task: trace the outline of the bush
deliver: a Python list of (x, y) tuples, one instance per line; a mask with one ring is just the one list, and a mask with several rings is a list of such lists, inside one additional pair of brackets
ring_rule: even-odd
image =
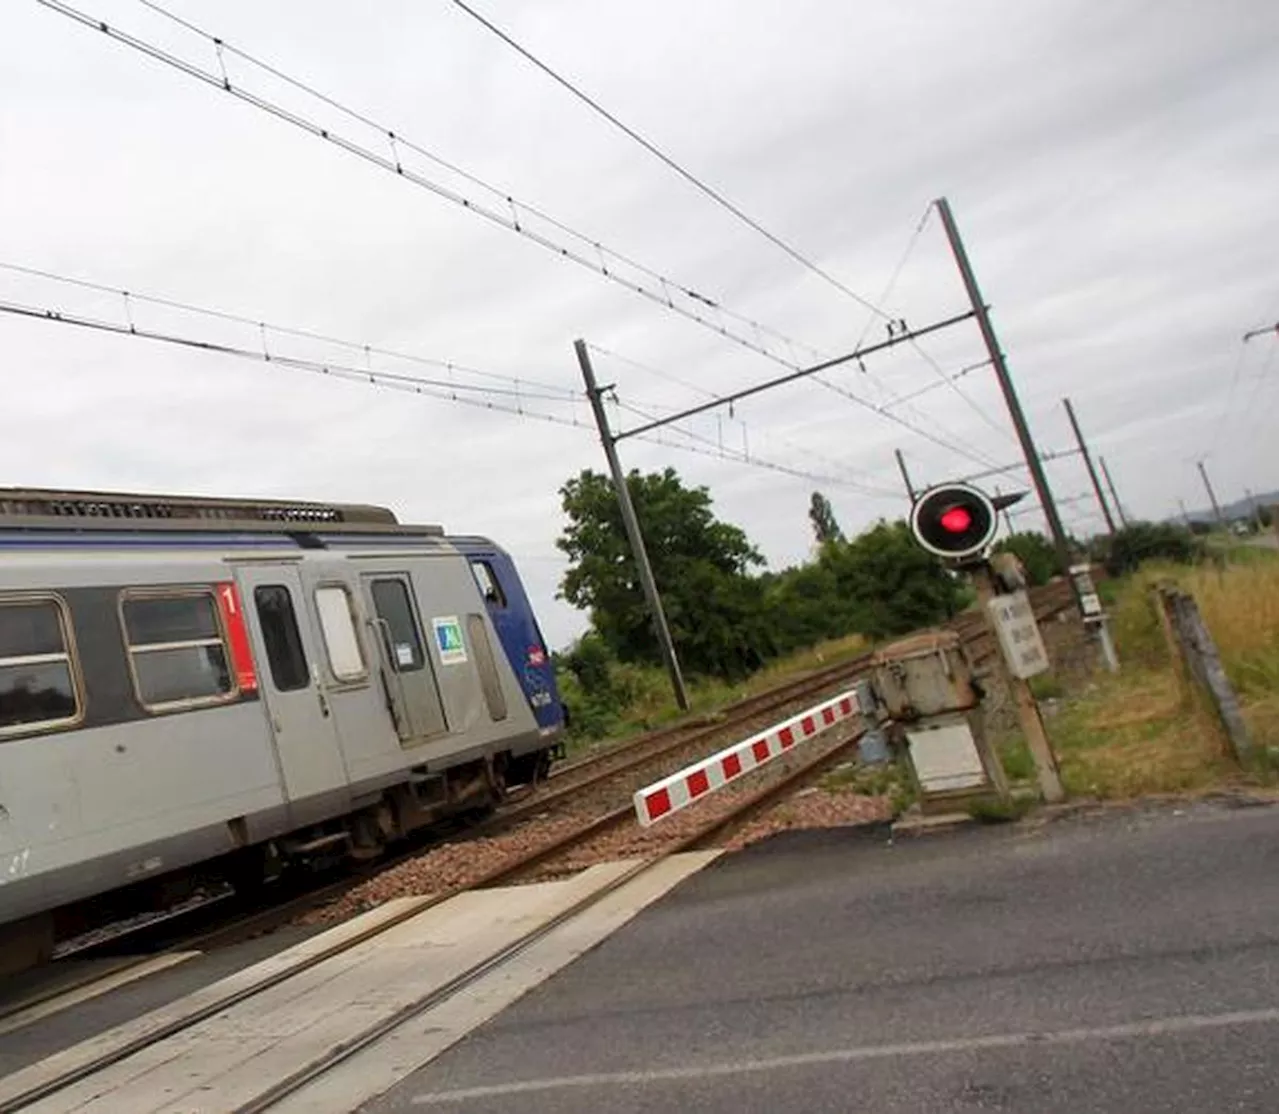
[(1182, 564), (1191, 564), (1201, 559), (1204, 553), (1203, 546), (1186, 528), (1169, 523), (1154, 523), (1138, 522), (1117, 531), (1107, 544), (1104, 561), (1109, 575), (1118, 576), (1135, 571), (1142, 562), (1155, 559), (1170, 561)]

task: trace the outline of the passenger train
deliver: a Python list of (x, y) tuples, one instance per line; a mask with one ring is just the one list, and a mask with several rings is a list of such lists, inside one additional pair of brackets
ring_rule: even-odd
[(511, 557), (485, 537), (448, 537), (440, 527), (404, 525), (382, 507), (0, 489), (0, 970), (29, 966), (50, 954), (57, 940), (101, 916), (181, 891), (184, 880), (210, 875), (256, 881), (303, 863), (377, 855), (386, 843), (452, 814), (493, 807), (508, 786), (539, 779), (559, 752), (564, 719), (549, 655)]

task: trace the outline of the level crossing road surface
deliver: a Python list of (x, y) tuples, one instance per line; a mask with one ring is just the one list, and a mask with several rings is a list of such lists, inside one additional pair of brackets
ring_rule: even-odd
[(371, 1114), (601, 1114), (692, 1112), (703, 1114), (1001, 1111), (1046, 1114), (1277, 1110), (1277, 813), (1274, 805), (1164, 804), (1111, 808), (1000, 827), (978, 827), (890, 839), (885, 828), (789, 833), (717, 861), (451, 1049), (363, 1108)]

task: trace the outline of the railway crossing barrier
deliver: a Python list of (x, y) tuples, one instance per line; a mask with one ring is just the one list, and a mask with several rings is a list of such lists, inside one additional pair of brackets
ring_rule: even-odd
[(856, 691), (849, 690), (812, 707), (762, 733), (724, 749), (636, 792), (633, 799), (639, 824), (646, 827), (685, 808), (742, 776), (786, 754), (797, 744), (812, 738), (836, 725), (859, 714), (860, 709)]

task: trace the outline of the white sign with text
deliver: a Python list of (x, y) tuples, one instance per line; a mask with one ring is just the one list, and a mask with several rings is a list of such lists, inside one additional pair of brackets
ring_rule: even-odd
[(1036, 622), (1033, 610), (1025, 590), (997, 596), (987, 603), (1003, 656), (1013, 677), (1025, 679), (1048, 670), (1050, 665), (1047, 653)]

